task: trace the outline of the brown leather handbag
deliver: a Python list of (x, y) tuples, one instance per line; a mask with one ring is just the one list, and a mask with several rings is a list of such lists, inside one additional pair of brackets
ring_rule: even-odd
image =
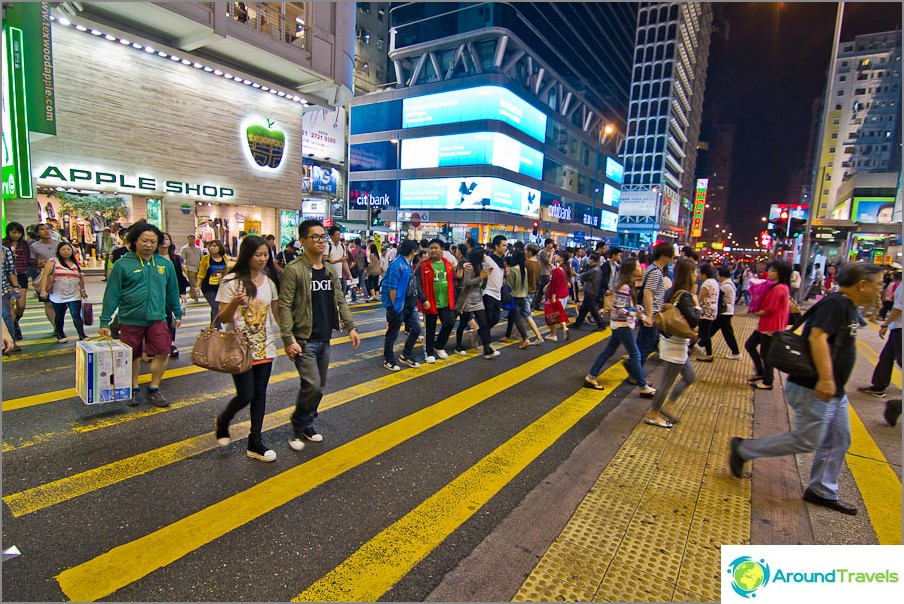
[(252, 366), (251, 344), (243, 330), (238, 330), (227, 332), (215, 327), (212, 322), (210, 326), (201, 331), (193, 347), (191, 358), (192, 364), (217, 372), (236, 375), (249, 371)]
[(695, 339), (698, 337), (698, 328), (691, 328), (686, 318), (682, 315), (678, 306), (678, 301), (682, 293), (689, 293), (682, 290), (673, 295), (671, 302), (664, 303), (660, 311), (655, 315), (654, 320), (657, 327), (667, 335)]

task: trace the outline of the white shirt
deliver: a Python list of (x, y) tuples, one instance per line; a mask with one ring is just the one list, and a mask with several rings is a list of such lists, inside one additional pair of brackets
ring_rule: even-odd
[(330, 239), (328, 237), (327, 246), (327, 259), (329, 262), (329, 267), (338, 275), (341, 280), (344, 277), (342, 260), (347, 258), (347, 248), (343, 242), (335, 243)]
[[(902, 291), (904, 291), (904, 287), (900, 286), (896, 288), (895, 296), (893, 306), (893, 310), (896, 309), (901, 313), (902, 307)], [(889, 324), (889, 330), (898, 329), (902, 329), (902, 318), (900, 314), (897, 319)]]
[(457, 265), (457, 260), (454, 255), (448, 250), (443, 250), (443, 258), (446, 260), (454, 267)]
[(724, 301), (727, 308), (722, 314), (727, 316), (734, 315), (736, 298), (736, 289), (731, 279), (728, 279), (721, 283), (719, 287), (722, 292)]
[(719, 290), (719, 285), (716, 279), (712, 278), (708, 278), (703, 282), (701, 289), (709, 292), (709, 297), (701, 304), (701, 318), (707, 320), (714, 320), (717, 314)]
[(505, 269), (498, 266), (496, 262), (487, 255), (484, 259), (483, 268), (488, 269), (489, 273), (487, 279), (487, 284), (483, 291), (484, 295), (489, 295), (497, 300), (501, 300), (501, 288), (505, 279)]
[[(248, 305), (239, 307), (235, 317), (235, 327), (244, 330), (251, 344), (252, 360), (276, 359), (277, 355), (276, 336), (279, 330), (272, 314), (272, 303), (278, 299), (277, 288), (271, 279), (265, 278), (263, 285), (257, 288), (256, 296), (249, 301)], [(228, 303), (232, 301), (236, 293), (242, 287), (240, 282), (236, 280), (235, 274), (225, 276), (217, 290), (216, 302)], [(227, 331), (231, 331), (232, 323), (226, 323)]]

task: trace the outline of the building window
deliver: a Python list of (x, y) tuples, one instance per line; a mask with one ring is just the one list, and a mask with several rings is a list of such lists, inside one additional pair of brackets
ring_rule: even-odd
[(370, 14), (371, 10), (371, 2), (358, 2), (357, 5), (359, 12), (367, 14)]
[(836, 151), (836, 147), (832, 147), (829, 149), (829, 153), (835, 153)]
[(845, 82), (846, 80), (846, 76), (843, 75), (839, 77), (839, 82)]
[(385, 42), (382, 36), (380, 36), (379, 38), (378, 36), (376, 43), (376, 48), (381, 51), (384, 47)]
[(840, 123), (840, 119), (838, 118), (833, 119), (833, 125), (839, 125)]
[(382, 22), (384, 19), (385, 14), (385, 10), (382, 6), (378, 8), (377, 15), (378, 20)]
[(832, 133), (831, 136), (832, 139), (837, 139), (838, 135), (838, 133)]

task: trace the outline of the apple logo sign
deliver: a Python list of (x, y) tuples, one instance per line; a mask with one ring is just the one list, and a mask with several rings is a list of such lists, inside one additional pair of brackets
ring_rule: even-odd
[(256, 122), (247, 126), (245, 133), (249, 151), (255, 162), (259, 166), (274, 169), (279, 166), (283, 158), (285, 147), (285, 134), (275, 124), (273, 120), (266, 118), (266, 123)]

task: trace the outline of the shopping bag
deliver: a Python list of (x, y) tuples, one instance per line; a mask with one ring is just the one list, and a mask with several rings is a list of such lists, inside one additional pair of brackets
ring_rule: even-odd
[(544, 315), (547, 326), (559, 325), (560, 324), (566, 322), (565, 312), (560, 302), (546, 301), (544, 307)]

